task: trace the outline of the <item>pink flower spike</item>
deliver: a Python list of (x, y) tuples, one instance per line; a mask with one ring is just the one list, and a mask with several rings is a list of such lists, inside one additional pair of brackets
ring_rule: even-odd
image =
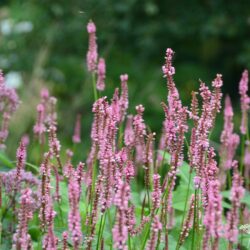
[(129, 103), (128, 96), (128, 87), (127, 83), (128, 79), (128, 75), (126, 74), (124, 74), (120, 76), (121, 84), (121, 94), (119, 102), (120, 102), (120, 108), (121, 116), (120, 120), (123, 121), (124, 121), (128, 107)]
[(246, 134), (248, 123), (248, 115), (247, 113), (250, 107), (249, 105), (250, 103), (250, 99), (248, 95), (247, 96), (248, 86), (248, 80), (249, 82), (248, 75), (248, 71), (246, 70), (242, 73), (242, 77), (239, 84), (239, 91), (241, 98), (240, 97), (241, 103), (241, 105), (242, 117), (240, 129), (242, 134)]
[(45, 121), (45, 108), (43, 104), (38, 104), (37, 107), (37, 119), (36, 123), (33, 128), (34, 134), (39, 137), (40, 144), (42, 142), (44, 133), (46, 132), (46, 128), (44, 123)]
[(47, 101), (49, 98), (49, 90), (47, 88), (43, 88), (40, 93), (41, 98), (43, 101)]
[(18, 215), (18, 225), (16, 231), (16, 232), (13, 236), (13, 249), (21, 249), (26, 250), (31, 249), (32, 245), (31, 237), (28, 233), (28, 222), (32, 219), (33, 215), (32, 208), (34, 201), (32, 197), (32, 190), (28, 188), (21, 192), (20, 203), (20, 207)]
[(152, 199), (152, 203), (153, 211), (154, 211), (160, 207), (161, 195), (161, 190), (160, 179), (160, 175), (158, 174), (154, 174), (153, 177), (153, 188)]
[(73, 137), (72, 138), (73, 143), (75, 143), (76, 144), (81, 142), (81, 116), (82, 115), (78, 114), (76, 120), (75, 128)]
[(131, 147), (133, 146), (135, 140), (135, 136), (133, 128), (133, 115), (129, 115), (128, 114), (127, 119), (124, 135), (124, 142), (126, 146)]
[(162, 68), (164, 75), (164, 77), (173, 77), (171, 76), (175, 74), (175, 69), (172, 65), (172, 60), (174, 53), (174, 51), (170, 48), (169, 47), (166, 51), (166, 57), (165, 55), (166, 63)]
[(98, 75), (97, 82), (96, 86), (97, 90), (102, 91), (105, 89), (105, 85), (106, 71), (106, 67), (105, 60), (102, 58), (100, 58), (98, 63), (97, 72)]
[(91, 21), (90, 21), (87, 26), (87, 30), (89, 34), (89, 46), (87, 54), (87, 63), (88, 71), (91, 72), (95, 72), (96, 68), (96, 66), (98, 55), (97, 51), (96, 34), (96, 28), (95, 24)]

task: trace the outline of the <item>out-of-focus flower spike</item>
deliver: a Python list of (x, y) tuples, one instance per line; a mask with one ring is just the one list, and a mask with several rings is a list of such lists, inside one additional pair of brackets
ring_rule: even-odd
[(40, 143), (43, 143), (44, 139), (44, 133), (46, 132), (46, 128), (44, 123), (45, 121), (45, 108), (43, 104), (38, 104), (37, 107), (37, 118), (36, 123), (33, 128), (34, 133), (39, 139)]
[(16, 170), (16, 174), (15, 189), (17, 189), (20, 181), (21, 175), (21, 171), (23, 171), (25, 166), (26, 158), (26, 147), (22, 140), (20, 142), (19, 148), (17, 150), (16, 159), (17, 157)]
[(97, 82), (96, 86), (97, 90), (102, 91), (104, 91), (105, 87), (106, 70), (106, 66), (104, 58), (100, 58), (98, 63), (97, 72)]
[(199, 117), (198, 116), (198, 112), (199, 112), (198, 108), (199, 104), (198, 102), (197, 95), (199, 93), (192, 91), (192, 97), (191, 108), (191, 112), (188, 114), (190, 114), (190, 118), (193, 119), (195, 127), (197, 127)]
[(133, 115), (128, 115), (127, 117), (126, 128), (125, 126), (124, 137), (124, 142), (126, 146), (130, 148), (134, 145), (135, 137), (134, 131), (133, 128)]
[(233, 133), (234, 128), (233, 119), (233, 110), (230, 98), (229, 96), (226, 96), (225, 100), (224, 117), (224, 127), (220, 138), (221, 144), (220, 153), (221, 161), (221, 165), (224, 170), (230, 169), (232, 166), (233, 161), (236, 151), (237, 148), (239, 144), (240, 140), (239, 136), (237, 134)]
[(133, 120), (134, 133), (135, 137), (136, 157), (136, 162), (139, 163), (144, 163), (145, 161), (145, 143), (146, 127), (143, 117), (143, 113), (145, 109), (142, 104), (135, 107), (137, 108), (136, 109), (137, 113), (134, 117)]
[(61, 145), (59, 140), (57, 139), (56, 128), (55, 126), (50, 126), (49, 131), (49, 146), (52, 153), (54, 157), (55, 157), (60, 168), (62, 169), (62, 164), (60, 159), (60, 155)]
[(213, 122), (214, 122), (216, 115), (216, 113), (219, 113), (221, 108), (221, 101), (222, 95), (221, 90), (222, 84), (223, 86), (222, 76), (221, 74), (217, 74), (213, 82), (212, 80), (212, 85), (214, 88), (212, 95), (211, 102), (213, 118)]
[(17, 109), (19, 105), (20, 102), (17, 94), (15, 89), (14, 88), (10, 88), (5, 85), (5, 82), (3, 74), (1, 70), (0, 71), (0, 104), (1, 102), (0, 109), (1, 118), (0, 139), (0, 149), (5, 149), (5, 142), (8, 136), (9, 122), (10, 119), (13, 114)]
[[(246, 141), (246, 147), (244, 157), (244, 176), (246, 180), (249, 178), (250, 174), (250, 142), (248, 141)], [(250, 183), (248, 183), (248, 186), (250, 190)]]
[(81, 116), (82, 115), (78, 114), (76, 120), (74, 132), (74, 134), (72, 138), (73, 143), (75, 143), (76, 144), (81, 142)]
[(121, 84), (121, 94), (119, 102), (120, 102), (120, 108), (121, 116), (120, 120), (121, 122), (124, 121), (128, 107), (129, 103), (128, 96), (128, 87), (127, 83), (128, 79), (128, 75), (126, 74), (124, 74), (120, 76)]
[(96, 27), (93, 21), (89, 21), (89, 22), (87, 25), (87, 31), (89, 34), (89, 45), (87, 55), (87, 67), (89, 72), (95, 72), (96, 68), (96, 66), (98, 55), (97, 51), (96, 34)]
[(227, 213), (227, 222), (225, 230), (226, 230), (225, 234), (226, 240), (227, 238), (231, 247), (233, 243), (237, 243), (238, 237), (238, 233), (239, 215), (240, 217), (239, 210), (241, 202), (241, 198), (243, 198), (245, 191), (243, 187), (243, 180), (238, 170), (237, 162), (233, 165), (234, 171), (233, 178), (231, 192), (231, 200), (232, 206), (231, 210)]
[(250, 99), (248, 95), (247, 96), (248, 86), (248, 80), (249, 82), (248, 75), (248, 71), (246, 70), (244, 70), (243, 74), (242, 72), (242, 77), (239, 84), (239, 89), (241, 104), (241, 108), (242, 116), (240, 130), (242, 134), (246, 134), (248, 127), (248, 115), (247, 113), (250, 107), (249, 105), (250, 103)]

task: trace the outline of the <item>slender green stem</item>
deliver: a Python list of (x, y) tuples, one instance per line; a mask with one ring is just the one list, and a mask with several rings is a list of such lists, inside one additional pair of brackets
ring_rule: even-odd
[(129, 233), (128, 236), (128, 244), (129, 250), (132, 250), (131, 242), (131, 238)]
[(240, 172), (243, 177), (243, 167), (244, 163), (243, 165), (244, 160), (245, 146), (245, 135), (242, 135), (241, 138), (241, 152), (240, 167)]
[[(145, 236), (143, 240), (142, 247), (141, 245), (141, 250), (144, 250), (145, 246), (149, 236), (150, 231), (150, 227), (152, 223), (152, 217), (151, 219), (146, 230)], [(168, 191), (170, 187), (171, 183), (168, 183), (167, 188), (166, 188), (164, 193), (163, 194), (162, 198), (163, 200), (165, 196), (168, 195)], [(157, 214), (159, 210), (159, 209), (160, 208), (156, 209), (155, 214)]]
[(231, 175), (230, 170), (227, 171), (228, 185), (228, 189), (230, 189), (232, 185), (232, 179)]
[(0, 209), (0, 247), (1, 249), (2, 237), (2, 206)]
[[(95, 184), (97, 172), (96, 160), (97, 156), (97, 150), (96, 150), (93, 163), (92, 170), (92, 178), (91, 193), (91, 198), (92, 200), (94, 195), (95, 189)], [(93, 205), (91, 200), (89, 201), (91, 205), (91, 214), (92, 212), (92, 205)]]
[(123, 126), (121, 123), (119, 127), (119, 131), (118, 142), (119, 148), (122, 148), (123, 144)]
[(150, 200), (149, 187), (147, 187), (147, 191), (148, 203), (149, 211), (150, 209)]
[(97, 250), (99, 249), (100, 239), (101, 239), (102, 225), (104, 216), (102, 213), (101, 218), (100, 225), (99, 226), (98, 237), (96, 249)]
[(186, 213), (188, 198), (190, 190), (191, 178), (192, 175), (190, 174), (193, 172), (189, 171), (189, 177), (188, 184), (188, 188), (185, 200), (184, 210), (182, 220), (180, 231), (178, 241), (176, 246), (176, 250), (178, 250), (180, 247), (180, 239), (181, 233), (183, 226)]
[(100, 240), (103, 238), (103, 234), (106, 222), (106, 219), (107, 215), (106, 217), (107, 212), (105, 212), (104, 217), (103, 225), (102, 228)]
[(95, 73), (92, 73), (92, 80), (93, 90), (95, 102), (98, 98), (97, 89), (96, 88), (96, 84)]
[(196, 216), (197, 210), (196, 212), (197, 208), (197, 189), (195, 189), (195, 193), (194, 204), (194, 211), (193, 226), (192, 239), (192, 243), (191, 248), (192, 250), (196, 249), (194, 248), (195, 242), (195, 233), (196, 229), (195, 231), (196, 221)]
[(142, 247), (141, 245), (141, 250), (144, 250), (145, 248), (145, 246), (149, 236), (151, 223), (152, 223), (152, 219), (151, 219), (149, 224), (148, 225), (147, 230), (145, 234), (145, 236), (143, 240)]

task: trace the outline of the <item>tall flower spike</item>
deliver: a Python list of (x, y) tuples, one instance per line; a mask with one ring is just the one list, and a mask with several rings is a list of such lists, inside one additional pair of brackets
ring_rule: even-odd
[(191, 230), (192, 226), (192, 222), (194, 211), (194, 193), (191, 197), (190, 202), (190, 204), (187, 216), (182, 228), (182, 230), (180, 234), (179, 245), (180, 246), (184, 243), (185, 239), (188, 235), (190, 230)]
[(46, 212), (47, 212), (50, 205), (51, 198), (50, 197), (50, 187), (51, 189), (50, 182), (51, 170), (49, 164), (50, 157), (51, 155), (50, 150), (49, 152), (44, 154), (44, 158), (42, 163), (40, 167), (41, 180), (40, 191), (40, 196), (39, 194), (40, 202), (40, 209), (39, 214), (40, 224), (43, 231), (46, 227)]
[(154, 174), (153, 177), (153, 185), (152, 202), (152, 207), (153, 211), (154, 211), (160, 207), (161, 195), (160, 177), (160, 175), (158, 174)]
[(9, 121), (11, 117), (18, 107), (19, 103), (19, 99), (15, 89), (11, 88), (8, 88), (5, 84), (4, 77), (2, 72), (0, 69), (0, 104), (1, 102), (0, 109), (1, 118), (0, 139), (0, 149), (4, 149), (5, 147), (5, 141), (8, 137)]
[(171, 48), (167, 48), (166, 53), (165, 60), (166, 58), (166, 63), (162, 68), (164, 75), (164, 77), (172, 77), (175, 73), (175, 69), (172, 65), (172, 60), (174, 53), (174, 52)]
[(154, 158), (153, 152), (154, 148), (153, 144), (154, 142), (155, 137), (155, 133), (151, 133), (147, 136), (147, 140), (145, 148), (145, 160), (144, 164), (145, 172), (145, 185), (148, 190), (149, 190), (150, 186), (150, 173), (151, 171)]
[(89, 45), (87, 55), (87, 67), (89, 72), (95, 72), (96, 68), (96, 66), (98, 55), (97, 51), (96, 34), (96, 27), (94, 23), (95, 22), (90, 21), (89, 22), (87, 25), (87, 31), (89, 34)]
[(131, 148), (133, 146), (135, 138), (133, 127), (133, 115), (128, 115), (127, 117), (126, 128), (125, 126), (124, 137), (124, 142), (127, 147)]
[(215, 117), (218, 112), (220, 111), (221, 107), (221, 101), (222, 95), (221, 90), (222, 84), (223, 86), (222, 76), (221, 74), (217, 74), (213, 82), (212, 80), (212, 85), (214, 88), (212, 97), (211, 102), (212, 107), (213, 105), (213, 116)]
[(157, 215), (155, 215), (153, 219), (152, 227), (152, 231), (151, 235), (147, 248), (147, 250), (154, 250), (156, 249), (156, 245), (157, 241), (158, 232), (162, 230), (162, 225)]
[(57, 117), (56, 106), (57, 100), (54, 96), (50, 97), (47, 104), (48, 106), (48, 110), (46, 119), (45, 119), (49, 127), (54, 126), (52, 127), (56, 127), (57, 123)]
[(243, 180), (237, 169), (237, 165), (235, 166), (234, 167), (234, 171), (232, 184), (231, 195), (231, 200), (232, 206), (231, 210), (227, 213), (227, 220), (226, 231), (225, 235), (229, 242), (229, 244), (232, 244), (237, 242), (238, 236), (239, 213), (240, 203), (241, 198), (243, 198), (245, 190), (244, 191), (243, 184)]
[(49, 131), (49, 145), (50, 149), (57, 161), (60, 168), (62, 169), (62, 164), (60, 159), (60, 155), (61, 145), (59, 140), (57, 139), (56, 128), (55, 126), (50, 126)]
[(45, 115), (45, 108), (43, 104), (38, 104), (37, 107), (37, 118), (36, 123), (33, 128), (34, 133), (39, 139), (40, 143), (43, 143), (43, 138), (45, 131), (46, 133), (46, 128), (44, 123)]
[(53, 209), (52, 201), (51, 203), (50, 201), (50, 205), (46, 214), (46, 219), (48, 226), (47, 234), (45, 236), (43, 240), (43, 249), (53, 250), (57, 250), (58, 240), (54, 233), (54, 219), (56, 215), (56, 213)]
[(210, 240), (212, 244), (212, 249), (218, 249), (219, 239), (221, 237), (222, 227), (222, 214), (223, 210), (222, 205), (222, 197), (220, 193), (220, 184), (218, 180), (212, 180), (207, 184), (209, 185), (208, 192), (208, 204), (205, 210), (204, 220), (205, 230), (203, 245), (203, 249), (207, 249), (209, 239), (213, 238), (213, 241)]
[[(247, 140), (246, 145), (247, 145), (245, 150), (244, 159), (244, 176), (246, 180), (249, 178), (250, 174), (250, 142), (248, 141)], [(248, 187), (250, 190), (250, 184), (248, 180)]]
[(71, 241), (72, 239), (74, 249), (77, 250), (79, 249), (82, 241), (81, 220), (79, 208), (79, 204), (81, 192), (81, 182), (79, 185), (78, 177), (75, 170), (73, 168), (70, 174), (68, 188), (68, 193), (70, 209), (68, 216), (68, 221), (69, 229), (71, 233)]
[(222, 144), (220, 150), (221, 164), (223, 168), (223, 170), (231, 168), (237, 147), (240, 141), (239, 137), (237, 134), (233, 133), (234, 126), (233, 121), (233, 111), (230, 98), (229, 96), (226, 96), (225, 100), (224, 119), (224, 128), (221, 134), (221, 136), (220, 140)]
[(136, 156), (136, 162), (140, 163), (144, 163), (145, 159), (145, 138), (144, 138), (146, 134), (146, 125), (145, 125), (143, 117), (143, 113), (145, 109), (143, 106), (144, 105), (140, 105), (136, 106), (137, 115), (134, 116), (133, 121), (134, 130), (135, 138)]
[(75, 143), (76, 144), (81, 142), (81, 116), (82, 115), (78, 114), (76, 120), (75, 128), (74, 130), (74, 134), (72, 138), (73, 143)]
[(240, 129), (242, 134), (246, 134), (247, 130), (248, 122), (248, 115), (247, 113), (250, 107), (249, 105), (250, 103), (250, 99), (248, 95), (247, 96), (248, 86), (248, 80), (249, 82), (248, 75), (248, 71), (246, 70), (242, 73), (242, 77), (239, 84), (239, 89), (241, 104), (241, 108), (242, 116)]
[(19, 147), (17, 150), (16, 159), (17, 157), (16, 170), (15, 186), (14, 191), (16, 192), (19, 186), (20, 181), (21, 177), (21, 172), (24, 170), (26, 158), (26, 147), (22, 140), (21, 141)]
[(102, 91), (105, 89), (105, 85), (106, 71), (106, 67), (105, 60), (102, 58), (100, 58), (98, 64), (97, 70), (97, 74), (98, 78), (97, 77), (97, 82), (96, 86), (97, 90)]
[(120, 102), (120, 110), (121, 116), (120, 120), (121, 122), (124, 121), (128, 107), (129, 102), (128, 97), (128, 87), (127, 83), (128, 79), (128, 75), (126, 74), (124, 74), (120, 76), (121, 84), (121, 94), (119, 102)]

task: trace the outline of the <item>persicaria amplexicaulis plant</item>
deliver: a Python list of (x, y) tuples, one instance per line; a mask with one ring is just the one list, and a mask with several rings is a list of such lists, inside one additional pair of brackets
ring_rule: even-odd
[[(87, 70), (91, 76), (93, 91), (93, 120), (90, 135), (91, 145), (87, 157), (81, 156), (82, 162), (75, 162), (74, 152), (89, 139), (81, 136), (81, 127), (85, 117), (76, 113), (76, 119), (72, 126), (72, 148), (67, 148), (60, 141), (62, 135), (57, 118), (57, 99), (45, 88), (41, 89), (40, 99), (35, 107), (37, 114), (30, 136), (31, 145), (25, 134), (20, 141), (14, 162), (2, 157), (0, 161), (2, 165), (13, 169), (0, 172), (0, 213), (1, 217), (0, 236), (0, 249), (75, 249), (117, 249), (121, 250), (146, 249), (152, 250), (156, 249), (206, 249), (247, 249), (248, 242), (239, 227), (250, 222), (250, 187), (249, 183), (250, 163), (250, 145), (248, 117), (249, 106), (248, 87), (248, 70), (243, 72), (239, 85), (239, 94), (241, 109), (241, 125), (234, 124), (234, 113), (231, 101), (229, 96), (223, 97), (221, 89), (223, 82), (222, 74), (216, 75), (210, 86), (203, 81), (199, 81), (199, 88), (190, 93), (191, 102), (189, 107), (183, 104), (174, 79), (176, 72), (173, 62), (174, 51), (170, 48), (166, 49), (165, 62), (162, 68), (167, 90), (166, 98), (161, 103), (162, 117), (156, 117), (163, 122), (160, 135), (151, 131), (144, 117), (145, 107), (139, 103), (128, 113), (129, 103), (129, 75), (123, 73), (119, 76), (121, 85), (116, 87), (112, 97), (105, 96), (105, 89), (109, 87), (105, 59), (98, 54), (96, 27), (92, 20), (87, 25), (89, 44), (86, 59)], [(3, 74), (0, 72), (0, 106), (1, 116), (0, 145), (3, 156), (11, 117), (18, 107), (19, 99), (15, 90), (5, 86)], [(217, 124), (216, 116), (222, 111), (224, 115), (224, 125), (217, 145), (211, 141), (212, 130)], [(37, 143), (40, 157), (36, 163), (28, 163), (31, 148)]]

